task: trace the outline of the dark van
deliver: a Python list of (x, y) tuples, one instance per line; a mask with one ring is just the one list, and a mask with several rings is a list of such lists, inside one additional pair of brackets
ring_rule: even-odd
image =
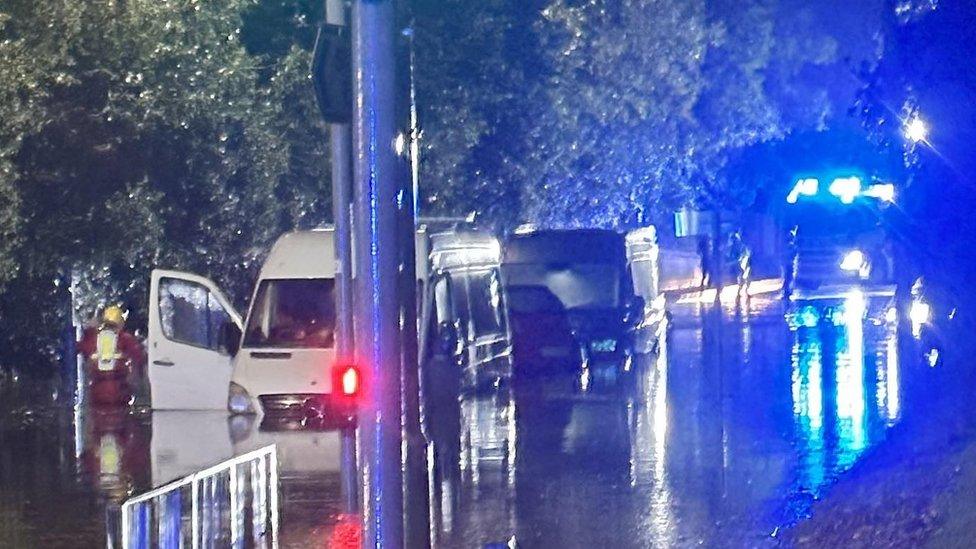
[(635, 294), (628, 263), (624, 235), (608, 230), (584, 229), (580, 230), (542, 230), (520, 231), (507, 238), (502, 244), (502, 277), (509, 300), (509, 313), (512, 329), (515, 376), (530, 377), (554, 373), (558, 370), (572, 373), (578, 379), (577, 388), (583, 392), (605, 388), (618, 388), (632, 370), (635, 329), (643, 316), (644, 301)]

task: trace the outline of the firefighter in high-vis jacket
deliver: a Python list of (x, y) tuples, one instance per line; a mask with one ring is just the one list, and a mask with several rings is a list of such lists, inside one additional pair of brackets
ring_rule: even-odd
[(99, 326), (86, 328), (77, 348), (85, 359), (89, 390), (90, 402), (96, 406), (129, 406), (134, 398), (132, 380), (141, 379), (145, 365), (145, 355), (143, 347), (136, 337), (124, 329), (125, 315), (121, 308), (115, 305), (104, 308)]

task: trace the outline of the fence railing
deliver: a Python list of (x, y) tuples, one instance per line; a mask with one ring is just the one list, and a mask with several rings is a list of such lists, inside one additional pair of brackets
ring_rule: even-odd
[(278, 467), (276, 447), (272, 445), (239, 456), (130, 499), (123, 503), (121, 511), (123, 549), (174, 548), (277, 548), (279, 537)]

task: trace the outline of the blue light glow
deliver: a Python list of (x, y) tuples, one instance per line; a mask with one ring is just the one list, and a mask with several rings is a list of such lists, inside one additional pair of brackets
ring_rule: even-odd
[[(790, 504), (788, 513), (796, 518), (808, 516), (812, 500), (820, 499), (825, 489), (860, 459), (870, 447), (884, 438), (885, 430), (901, 419), (901, 382), (898, 362), (897, 321), (879, 325), (867, 321), (875, 304), (862, 291), (854, 290), (843, 296), (840, 304), (820, 304), (814, 309), (824, 321), (815, 327), (803, 326), (799, 321), (801, 308), (791, 318), (798, 320), (790, 324), (794, 337), (791, 361), (792, 408), (800, 471), (794, 480), (798, 495)], [(868, 366), (866, 353), (871, 353), (873, 361)]]
[(864, 372), (864, 332), (863, 319), (866, 308), (866, 302), (863, 293), (855, 291), (850, 293), (845, 301), (845, 329), (839, 341), (836, 366), (837, 390), (838, 446), (841, 451), (838, 457), (838, 465), (845, 468), (853, 464), (867, 446), (866, 425), (866, 402)]
[(787, 197), (787, 202), (794, 205), (798, 200), (799, 196), (816, 196), (819, 191), (819, 180), (815, 178), (806, 178), (798, 180)]
[(836, 178), (831, 184), (829, 188), (830, 193), (840, 199), (843, 204), (852, 204), (861, 193), (862, 183), (860, 178), (856, 176)]
[(796, 323), (800, 326), (809, 328), (813, 328), (818, 325), (820, 318), (819, 311), (814, 306), (803, 306), (797, 313), (795, 319)]
[(818, 337), (812, 337), (805, 342), (797, 341), (794, 346), (792, 356), (792, 386), (793, 410), (796, 423), (806, 447), (802, 454), (804, 462), (803, 473), (799, 481), (805, 490), (817, 494), (826, 481), (824, 437), (824, 403), (822, 369), (822, 345)]
[(863, 191), (862, 196), (873, 198), (875, 198), (884, 202), (894, 202), (895, 198), (895, 192), (894, 185), (889, 183), (881, 183), (877, 184), (873, 184)]
[(904, 131), (907, 138), (913, 142), (926, 142), (928, 135), (928, 128), (926, 123), (916, 115), (905, 123)]
[(886, 407), (888, 422), (889, 425), (893, 425), (900, 416), (900, 379), (898, 363), (898, 345), (896, 336), (892, 334), (887, 343), (886, 378)]

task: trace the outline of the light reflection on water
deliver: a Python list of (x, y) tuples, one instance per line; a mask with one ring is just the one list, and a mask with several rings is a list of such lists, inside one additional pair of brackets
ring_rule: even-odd
[[(433, 528), (442, 547), (469, 547), (518, 535), (524, 546), (623, 547), (765, 544), (774, 528), (806, 516), (811, 500), (823, 496), (837, 477), (883, 440), (886, 428), (900, 421), (904, 403), (894, 324), (876, 321), (875, 303), (856, 303), (832, 316), (822, 306), (813, 325), (785, 327), (782, 310), (759, 302), (739, 319), (727, 314), (718, 324), (695, 316), (679, 318), (682, 326), (658, 341), (659, 355), (641, 358), (637, 388), (633, 394), (592, 401), (549, 399), (504, 392), (455, 402), (457, 420), (432, 453)], [(135, 423), (136, 430), (71, 421), (68, 409), (65, 416), (35, 433), (0, 425), (0, 506), (28, 526), (0, 526), (0, 540), (70, 546), (36, 532), (52, 509), (64, 509), (51, 533), (66, 539), (68, 531), (87, 545), (100, 545), (104, 502), (221, 460), (249, 444), (265, 444), (268, 433), (252, 433), (249, 443), (232, 436), (224, 416), (207, 419), (161, 414)], [(327, 539), (328, 525), (339, 511), (338, 442), (323, 432), (278, 434), (286, 446), (284, 492), (286, 545), (302, 546), (313, 539)], [(41, 480), (24, 456), (53, 471), (54, 481)], [(197, 444), (185, 444), (189, 426)], [(81, 439), (76, 454), (75, 426)], [(40, 509), (27, 508), (31, 498)]]
[[(801, 469), (796, 477), (799, 491), (818, 499), (836, 477), (854, 465), (866, 450), (883, 439), (885, 429), (895, 424), (900, 416), (900, 378), (898, 358), (897, 318), (887, 318), (883, 321), (870, 318), (863, 295), (853, 292), (841, 303), (817, 311), (818, 322), (795, 322), (791, 328), (794, 340), (792, 356), (792, 396), (794, 421), (801, 453)], [(802, 505), (794, 509), (798, 518), (802, 518), (809, 510)], [(804, 315), (815, 315), (808, 304), (800, 308)], [(872, 369), (866, 368), (866, 360), (871, 360)]]
[(264, 432), (252, 423), (238, 430), (223, 412), (158, 412), (149, 416), (109, 410), (96, 411), (44, 402), (29, 388), (20, 394), (0, 390), (0, 547), (107, 547), (110, 528), (120, 528), (118, 515), (111, 511), (126, 499), (269, 443), (278, 444), (282, 475), (280, 486), (283, 532), (278, 546), (287, 547), (321, 546), (327, 541), (341, 511), (340, 483), (338, 473), (339, 433), (335, 431)]
[(800, 485), (802, 489), (814, 491), (823, 484), (824, 480), (824, 411), (822, 368), (822, 347), (819, 338), (812, 338), (806, 341), (801, 341), (799, 335), (794, 345), (792, 382), (793, 408), (805, 455), (803, 459), (804, 470), (800, 476)]
[[(887, 306), (852, 294), (845, 303), (813, 304), (817, 320), (787, 328), (781, 308), (762, 302), (736, 316), (726, 313), (720, 323), (708, 318), (708, 308), (695, 308), (698, 322), (679, 317), (678, 328), (658, 341), (659, 353), (639, 360), (637, 391), (624, 398), (597, 400), (508, 396), (472, 399), (461, 406), (478, 408), (464, 419), (462, 445), (487, 444), (487, 449), (461, 449), (468, 456), (483, 456), (479, 463), (466, 459), (464, 467), (478, 470), (452, 479), (439, 475), (438, 508), (432, 527), (443, 547), (463, 547), (507, 539), (515, 533), (524, 546), (622, 547), (774, 544), (771, 533), (808, 515), (812, 501), (823, 496), (838, 477), (884, 439), (886, 429), (900, 419), (901, 395), (895, 319), (882, 319), (875, 309)], [(509, 397), (518, 403), (517, 413), (489, 413), (483, 406), (510, 410)], [(498, 452), (503, 446), (509, 452), (506, 460)]]

